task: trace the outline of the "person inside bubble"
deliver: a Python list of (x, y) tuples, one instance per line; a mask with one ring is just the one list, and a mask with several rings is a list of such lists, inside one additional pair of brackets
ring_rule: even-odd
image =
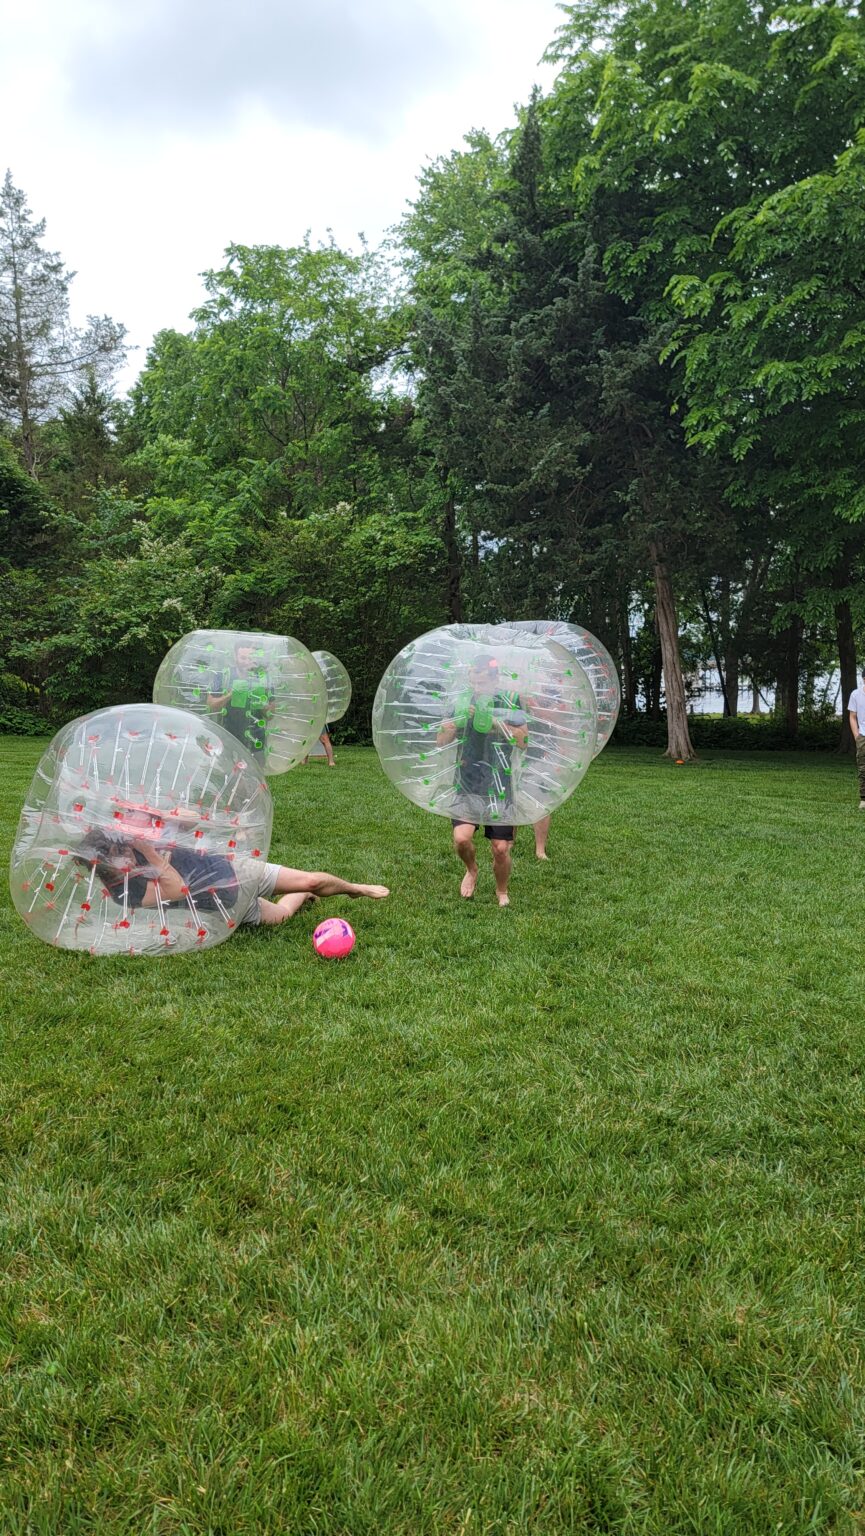
[[(540, 754), (545, 758), (555, 757), (557, 736), (567, 728), (570, 717), (566, 698), (564, 669), (559, 669), (535, 696), (527, 700), (532, 719), (532, 733)], [(552, 816), (548, 814), (533, 825), (536, 857), (544, 862), (548, 859), (547, 844)]]
[(279, 925), (295, 914), (307, 901), (335, 895), (381, 899), (390, 895), (386, 886), (349, 882), (323, 871), (310, 872), (247, 858), (239, 869), (228, 855), (206, 853), (166, 841), (166, 820), (153, 811), (133, 810), (123, 812), (122, 828), (109, 830), (93, 829), (84, 836), (75, 853), (76, 861), (95, 874), (111, 901), (122, 910), (120, 925), (128, 924), (130, 914), (138, 909), (156, 909), (165, 926), (165, 911), (184, 906), (195, 916), (200, 912), (218, 912), (233, 927), (232, 913), (241, 890), (241, 877), (248, 891), (250, 879), (256, 896), (240, 921), (244, 925)]
[(484, 836), (490, 842), (497, 902), (502, 908), (508, 905), (515, 826), (508, 821), (514, 814), (512, 767), (514, 750), (524, 750), (528, 740), (527, 718), (517, 694), (502, 689), (498, 662), (493, 656), (479, 656), (470, 664), (467, 689), (448, 702), (448, 716), (441, 722), (436, 740), (440, 747), (457, 741), (454, 789), (465, 810), (462, 815), (452, 820), (454, 850), (466, 868), (459, 889), (464, 900), (474, 897), (479, 874), (474, 838), (479, 826), (484, 825)]
[(254, 646), (240, 639), (235, 645), (233, 665), (214, 673), (207, 701), (209, 710), (214, 711), (223, 727), (245, 746), (254, 760), (260, 760), (266, 755), (268, 722), (275, 710), (272, 691), (267, 687), (266, 668), (254, 655)]

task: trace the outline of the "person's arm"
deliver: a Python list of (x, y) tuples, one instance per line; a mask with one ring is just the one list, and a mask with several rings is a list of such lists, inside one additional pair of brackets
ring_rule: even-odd
[(152, 845), (140, 840), (135, 840), (132, 846), (145, 856), (147, 863), (144, 867), (139, 866), (141, 873), (146, 868), (148, 875), (153, 871), (159, 871), (155, 879), (149, 879), (141, 905), (150, 908), (157, 906), (156, 885), (164, 902), (172, 902), (180, 900), (184, 894), (185, 880), (170, 863), (170, 858), (156, 850)]
[(512, 744), (521, 748), (526, 748), (528, 737), (528, 728), (525, 724), (513, 725), (505, 721), (498, 722), (501, 732), (506, 738)]
[(207, 705), (209, 709), (221, 710), (230, 704), (232, 693), (232, 685), (230, 681), (226, 692), (225, 687), (226, 678), (231, 675), (226, 670), (221, 673), (217, 671), (212, 676), (211, 688), (207, 696)]
[(849, 716), (850, 726), (854, 741), (858, 742), (860, 735), (858, 720), (858, 714), (853, 710), (848, 711)]
[(455, 740), (457, 732), (456, 723), (453, 719), (449, 719), (442, 722), (436, 737), (436, 743), (440, 746), (448, 745)]
[(528, 724), (525, 717), (525, 713), (519, 700), (517, 700), (512, 712), (521, 716), (517, 720), (499, 719), (495, 722), (495, 727), (510, 743), (521, 748), (525, 748), (528, 738)]

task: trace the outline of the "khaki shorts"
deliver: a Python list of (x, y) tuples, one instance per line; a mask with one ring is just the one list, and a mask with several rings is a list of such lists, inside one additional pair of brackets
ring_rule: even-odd
[(256, 899), (251, 902), (248, 911), (241, 921), (243, 925), (260, 925), (261, 919), (260, 898), (269, 899), (273, 896), (282, 865), (274, 863), (254, 861), (249, 860), (244, 866), (243, 877), (253, 876)]

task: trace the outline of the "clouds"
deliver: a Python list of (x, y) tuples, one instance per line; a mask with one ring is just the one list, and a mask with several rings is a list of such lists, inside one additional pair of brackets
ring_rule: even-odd
[(456, 25), (449, 0), (308, 0), (148, 0), (126, 6), (109, 1), (91, 6), (84, 23), (69, 40), (66, 63), (70, 107), (75, 115), (120, 128), (201, 132), (225, 127), (251, 106), (264, 111), (286, 126), (313, 126), (368, 139), (387, 138), (408, 104), (434, 82), (460, 70), (466, 28)]
[(535, 80), (548, 85), (554, 72), (536, 65), (561, 18), (555, 0), (303, 0), (173, 0), (4, 0), (0, 4), (0, 177), (8, 164), (37, 217), (47, 217), (46, 241), (77, 274), (70, 297), (76, 324), (90, 313), (108, 313), (123, 321), (142, 350), (131, 360), (129, 383), (155, 330), (167, 326), (186, 327), (189, 312), (202, 298), (199, 272), (220, 263), (228, 242), (296, 244), (308, 229), (319, 239), (331, 227), (338, 242), (351, 246), (362, 229), (374, 244), (399, 219), (425, 161), (456, 148), (472, 126), (498, 131), (513, 121), (513, 102), (525, 101)]

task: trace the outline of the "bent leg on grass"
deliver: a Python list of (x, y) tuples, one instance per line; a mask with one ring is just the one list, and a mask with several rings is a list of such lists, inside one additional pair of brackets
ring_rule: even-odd
[(275, 902), (260, 896), (258, 909), (260, 923), (266, 925), (274, 925), (282, 923), (294, 915), (307, 902), (315, 899), (311, 893), (303, 893), (297, 892), (285, 895)]

